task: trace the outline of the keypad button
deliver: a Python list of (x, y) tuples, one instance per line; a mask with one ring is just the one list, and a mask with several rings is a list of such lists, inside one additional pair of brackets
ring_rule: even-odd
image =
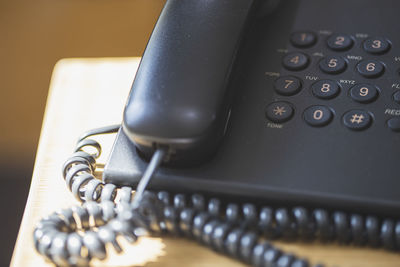
[(369, 38), (364, 41), (363, 43), (363, 47), (366, 52), (373, 54), (382, 54), (386, 52), (390, 49), (390, 44), (387, 39), (386, 39), (382, 37), (372, 37), (374, 38)]
[(330, 49), (338, 51), (342, 51), (347, 50), (351, 48), (353, 44), (353, 40), (349, 35), (343, 34), (333, 34), (335, 35), (331, 35), (327, 40), (327, 44)]
[(396, 103), (400, 104), (400, 91), (396, 91), (393, 95), (393, 99)]
[(350, 89), (350, 95), (352, 99), (358, 102), (363, 103), (369, 103), (375, 100), (378, 96), (379, 92), (376, 86), (369, 84), (357, 84)]
[(384, 70), (384, 65), (380, 62), (376, 60), (364, 60), (357, 64), (357, 71), (363, 76), (369, 78), (374, 78), (379, 76), (383, 74)]
[(307, 67), (309, 62), (309, 61), (308, 57), (304, 54), (299, 52), (294, 52), (286, 55), (283, 59), (283, 66), (288, 69), (296, 71), (297, 70), (301, 70)]
[(398, 132), (400, 131), (400, 118), (396, 117), (394, 118), (392, 118), (387, 121), (387, 126), (392, 130)]
[(319, 64), (320, 69), (324, 72), (330, 74), (337, 74), (342, 72), (346, 69), (347, 65), (346, 61), (341, 57), (339, 56), (330, 56), (321, 60)]
[(317, 127), (325, 126), (326, 125), (332, 120), (333, 116), (331, 109), (325, 106), (318, 105), (316, 106), (312, 106), (308, 108), (304, 111), (304, 119), (309, 125)]
[(343, 121), (344, 125), (350, 129), (355, 130), (362, 130), (367, 128), (371, 125), (372, 121), (371, 115), (367, 112), (363, 110), (351, 110), (347, 112), (346, 112), (343, 117)]
[(280, 101), (278, 102), (274, 102), (267, 106), (266, 111), (266, 117), (270, 120), (277, 123), (281, 123), (289, 120), (293, 115), (294, 111), (292, 107), (288, 102)]
[(301, 90), (302, 86), (301, 80), (298, 78), (291, 76), (285, 76), (278, 78), (275, 82), (275, 88), (276, 92), (282, 95), (287, 95), (285, 96), (293, 95), (297, 93)]
[(311, 86), (313, 94), (317, 97), (321, 99), (330, 99), (335, 97), (339, 94), (340, 90), (340, 88), (337, 82), (330, 80), (320, 80)]
[(292, 34), (290, 40), (293, 46), (295, 46), (301, 48), (309, 47), (315, 44), (317, 40), (317, 38), (315, 34), (310, 32), (296, 32)]

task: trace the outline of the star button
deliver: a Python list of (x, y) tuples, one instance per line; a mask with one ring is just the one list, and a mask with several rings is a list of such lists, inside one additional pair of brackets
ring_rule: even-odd
[(273, 122), (280, 123), (287, 121), (293, 116), (294, 112), (293, 108), (290, 103), (282, 101), (280, 101), (269, 104), (266, 109), (265, 114), (268, 119)]
[(282, 116), (286, 111), (284, 106), (279, 107), (278, 105), (277, 107), (275, 107), (273, 111), (275, 114), (275, 115), (279, 115)]

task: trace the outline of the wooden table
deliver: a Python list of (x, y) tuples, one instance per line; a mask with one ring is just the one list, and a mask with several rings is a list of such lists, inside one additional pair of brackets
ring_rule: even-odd
[[(49, 214), (57, 209), (65, 208), (77, 203), (66, 187), (61, 175), (61, 167), (64, 161), (71, 153), (77, 139), (81, 133), (89, 129), (119, 123), (122, 119), (123, 108), (140, 59), (136, 58), (102, 58), (98, 59), (65, 59), (57, 63), (53, 73), (36, 161), (29, 196), (13, 256), (10, 266), (43, 266), (50, 264), (34, 251), (32, 236), (32, 232), (36, 223), (44, 216)], [(100, 266), (213, 266), (243, 266), (243, 264), (216, 253), (191, 241), (183, 239), (163, 238), (142, 238), (137, 245), (130, 245), (125, 242), (121, 242), (126, 252), (118, 256), (111, 248), (109, 258), (103, 262), (94, 262)], [(327, 263), (328, 266), (359, 267), (381, 266), (390, 267), (400, 266), (400, 255), (379, 250), (332, 245), (294, 243), (290, 244), (275, 243), (288, 251), (307, 257), (314, 263), (319, 262)], [(105, 162), (113, 141), (113, 136), (98, 137), (104, 148), (104, 152), (99, 162)]]

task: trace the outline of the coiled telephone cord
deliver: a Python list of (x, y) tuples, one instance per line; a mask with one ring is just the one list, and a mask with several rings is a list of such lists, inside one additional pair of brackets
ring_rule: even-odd
[[(126, 186), (119, 188), (113, 184), (104, 184), (95, 178), (96, 160), (101, 155), (101, 147), (98, 142), (87, 138), (94, 135), (117, 132), (120, 126), (118, 125), (93, 130), (82, 136), (77, 145), (75, 152), (63, 165), (63, 175), (68, 187), (74, 195), (83, 205), (57, 211), (42, 219), (37, 225), (33, 233), (36, 250), (58, 266), (87, 266), (92, 258), (106, 259), (105, 244), (111, 243), (117, 252), (121, 252), (123, 248), (118, 244), (117, 237), (122, 236), (131, 243), (135, 243), (141, 235), (178, 235), (193, 239), (215, 250), (254, 266), (271, 267), (306, 267), (311, 266), (308, 261), (274, 247), (268, 240), (282, 238), (288, 240), (319, 240), (323, 242), (334, 241), (345, 244), (366, 245), (374, 247), (381, 246), (390, 250), (400, 250), (400, 220), (388, 219), (341, 212), (332, 212), (322, 209), (308, 209), (304, 207), (282, 208), (275, 208), (268, 206), (259, 206), (249, 203), (228, 203), (216, 198), (208, 198), (199, 194), (172, 194), (164, 191), (158, 192), (144, 191), (135, 195), (132, 188)], [(146, 184), (163, 159), (163, 150), (158, 150), (153, 157), (144, 175), (148, 176), (140, 190), (144, 190)], [(88, 147), (95, 148), (95, 152), (91, 154), (83, 150)]]

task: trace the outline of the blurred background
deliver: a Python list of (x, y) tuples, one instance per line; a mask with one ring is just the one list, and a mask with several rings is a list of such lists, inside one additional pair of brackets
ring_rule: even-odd
[(165, 0), (18, 0), (0, 0), (0, 132), (0, 166), (1, 170), (0, 203), (1, 207), (0, 234), (1, 240), (0, 265), (4, 266), (9, 264), (28, 193), (41, 126), (52, 70), (58, 59), (72, 57), (129, 57), (141, 55)]

